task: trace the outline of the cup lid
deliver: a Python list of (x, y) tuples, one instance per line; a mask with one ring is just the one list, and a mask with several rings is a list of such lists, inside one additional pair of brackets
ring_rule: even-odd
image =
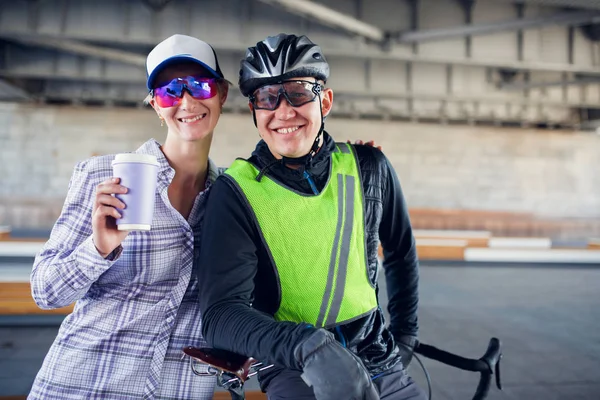
[(132, 153), (122, 153), (116, 155), (112, 163), (123, 162), (145, 163), (154, 165), (159, 166), (156, 156), (148, 154)]

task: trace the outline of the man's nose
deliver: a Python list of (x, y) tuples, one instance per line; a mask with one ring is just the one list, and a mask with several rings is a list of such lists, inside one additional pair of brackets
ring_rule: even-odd
[(291, 105), (289, 103), (286, 97), (282, 94), (281, 93), (279, 105), (275, 111), (276, 113), (276, 117), (279, 119), (289, 119), (295, 116), (296, 112), (295, 108)]

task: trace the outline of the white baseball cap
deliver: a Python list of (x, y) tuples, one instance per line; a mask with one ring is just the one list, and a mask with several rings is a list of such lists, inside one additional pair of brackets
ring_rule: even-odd
[(216, 78), (225, 79), (220, 69), (215, 51), (208, 43), (193, 37), (179, 34), (176, 34), (164, 40), (154, 47), (147, 56), (146, 67), (148, 76), (147, 83), (148, 90), (153, 90), (153, 85), (157, 75), (167, 66), (182, 61), (189, 61), (196, 62)]

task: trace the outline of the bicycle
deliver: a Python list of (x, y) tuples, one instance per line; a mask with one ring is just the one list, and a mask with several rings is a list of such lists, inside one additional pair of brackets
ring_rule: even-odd
[[(274, 365), (264, 365), (251, 357), (249, 358), (229, 351), (207, 348), (187, 347), (183, 349), (184, 355), (190, 356), (190, 366), (194, 374), (201, 376), (217, 376), (217, 385), (227, 390), (231, 395), (232, 400), (245, 400), (244, 383), (259, 372), (272, 367)], [(470, 359), (445, 351), (424, 343), (419, 343), (414, 352), (423, 356), (460, 369), (480, 373), (480, 377), (473, 400), (482, 400), (486, 398), (489, 392), (493, 375), (495, 375), (495, 382), (498, 389), (502, 390), (500, 371), (500, 361), (502, 357), (500, 340), (494, 337), (489, 340), (488, 348), (483, 356), (478, 359)], [(417, 355), (413, 357), (418, 361), (426, 376), (429, 400), (432, 398), (431, 380), (426, 368)], [(209, 365), (207, 372), (201, 372), (196, 369), (195, 362)]]

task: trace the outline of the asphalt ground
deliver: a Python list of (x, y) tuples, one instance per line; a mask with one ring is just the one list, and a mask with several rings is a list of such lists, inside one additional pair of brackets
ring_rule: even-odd
[[(497, 337), (502, 341), (503, 358), (501, 362), (502, 392), (492, 386), (488, 399), (558, 400), (600, 400), (600, 268), (554, 265), (518, 266), (499, 264), (470, 266), (465, 264), (429, 263), (421, 265), (419, 318), (421, 341), (468, 358), (478, 358), (485, 352), (490, 337)], [(0, 317), (0, 396), (26, 395), (58, 328), (59, 318), (16, 318)], [(479, 377), (477, 373), (458, 370), (435, 361), (421, 358), (430, 374), (434, 400), (467, 400), (472, 398)], [(16, 260), (0, 261), (0, 279), (16, 279), (21, 275), (27, 276), (30, 265)], [(413, 360), (408, 371), (420, 385), (426, 388), (425, 376), (417, 362)], [(385, 310), (385, 289), (381, 288), (381, 302)], [(247, 390), (256, 390), (256, 382), (249, 381)]]

